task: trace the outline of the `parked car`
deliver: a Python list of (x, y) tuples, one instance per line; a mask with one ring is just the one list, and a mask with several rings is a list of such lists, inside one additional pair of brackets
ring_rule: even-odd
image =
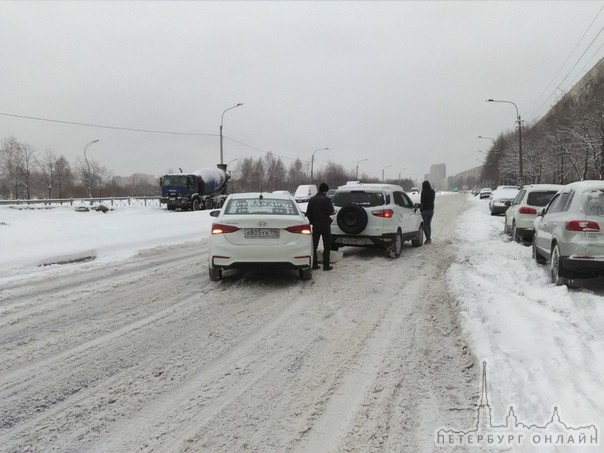
[(388, 184), (365, 184), (347, 185), (338, 188), (332, 200), (336, 212), (333, 217), (334, 221), (331, 228), (332, 238), (332, 249), (337, 250), (341, 246), (375, 247), (384, 248), (390, 258), (398, 258), (401, 254), (404, 241), (410, 240), (413, 246), (418, 247), (423, 244), (424, 236), (422, 218), (419, 210), (420, 204), (414, 204), (400, 186)]
[(492, 193), (492, 189), (487, 187), (488, 188), (484, 188), (480, 189), (479, 196), (480, 199), (488, 198), (490, 197)]
[(295, 192), (294, 197), (295, 201), (299, 203), (304, 203), (309, 201), (311, 197), (315, 195), (318, 191), (316, 185), (299, 185)]
[(550, 280), (557, 285), (568, 284), (570, 279), (591, 277), (604, 275), (604, 191), (604, 181), (582, 181), (566, 185), (555, 195), (545, 209), (541, 211), (534, 223), (535, 232), (533, 240), (533, 258), (540, 264), (550, 263)]
[(298, 270), (301, 279), (309, 281), (312, 277), (312, 269), (313, 245), (310, 225), (298, 206), (289, 194), (259, 193), (230, 194), (223, 208), (209, 213), (216, 219), (211, 228), (208, 257), (209, 263), (209, 278), (214, 281), (220, 280), (224, 269), (242, 268), (261, 265), (274, 265)]
[(513, 241), (531, 241), (534, 233), (534, 223), (538, 210), (544, 207), (550, 202), (553, 197), (563, 186), (555, 184), (533, 184), (522, 187), (515, 199), (510, 204), (509, 208), (505, 211), (504, 232), (512, 237)]
[(501, 213), (505, 213), (508, 208), (510, 203), (514, 200), (517, 195), (519, 191), (517, 187), (511, 186), (500, 186), (492, 192), (489, 198), (489, 208), (492, 215), (496, 215)]

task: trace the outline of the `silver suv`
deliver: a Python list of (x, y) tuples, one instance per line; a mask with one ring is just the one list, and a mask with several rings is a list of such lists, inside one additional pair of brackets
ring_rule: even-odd
[(557, 285), (568, 284), (570, 279), (604, 275), (604, 197), (604, 180), (576, 182), (566, 185), (557, 193), (545, 209), (540, 213), (535, 221), (535, 233), (533, 239), (533, 258), (540, 264), (545, 264), (549, 259), (551, 281)]
[(418, 203), (414, 204), (400, 186), (388, 184), (356, 184), (342, 186), (338, 188), (332, 200), (335, 209), (334, 220), (331, 227), (332, 239), (332, 249), (337, 250), (343, 246), (374, 247), (384, 248), (390, 258), (398, 258), (402, 252), (403, 242), (407, 240), (411, 241), (414, 248), (422, 245), (424, 240), (423, 223), (419, 209), (421, 205)]

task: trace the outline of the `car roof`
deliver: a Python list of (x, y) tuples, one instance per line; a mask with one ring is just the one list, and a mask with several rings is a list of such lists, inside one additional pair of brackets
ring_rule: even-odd
[(261, 194), (263, 198), (272, 199), (277, 199), (292, 200), (291, 195), (283, 193), (279, 193), (263, 192), (264, 193), (256, 192), (249, 192), (245, 193), (237, 193), (229, 195), (229, 198), (234, 199), (240, 199), (259, 198)]
[(397, 185), (390, 184), (368, 183), (360, 183), (358, 184), (349, 184), (342, 186), (338, 186), (338, 191), (351, 191), (355, 190), (357, 191), (362, 190), (385, 191), (403, 191), (402, 187)]
[(522, 187), (522, 190), (530, 191), (534, 191), (543, 190), (550, 191), (554, 190), (557, 191), (563, 188), (565, 186), (558, 184), (530, 184)]
[(592, 189), (600, 189), (604, 190), (604, 180), (589, 180), (585, 181), (580, 181), (574, 182), (562, 187), (560, 191), (566, 192), (572, 190), (579, 192)]

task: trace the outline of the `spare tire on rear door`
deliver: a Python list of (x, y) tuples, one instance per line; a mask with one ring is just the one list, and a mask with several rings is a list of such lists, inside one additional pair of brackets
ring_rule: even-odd
[(344, 233), (351, 234), (358, 234), (362, 232), (367, 225), (368, 220), (366, 211), (360, 206), (353, 204), (349, 204), (340, 209), (337, 215), (337, 222), (338, 226)]

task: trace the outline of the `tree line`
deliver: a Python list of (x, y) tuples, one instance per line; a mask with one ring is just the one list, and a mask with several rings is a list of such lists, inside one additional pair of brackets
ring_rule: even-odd
[[(25, 199), (54, 199), (99, 197), (146, 196), (160, 196), (159, 177), (156, 183), (134, 176), (128, 177), (129, 184), (119, 184), (111, 172), (97, 160), (77, 158), (74, 163), (70, 163), (65, 157), (50, 150), (40, 154), (34, 147), (11, 136), (2, 140), (0, 150), (0, 199), (12, 200)], [(241, 159), (239, 164), (231, 173), (230, 192), (286, 190), (293, 193), (299, 184), (311, 184), (311, 176), (308, 165), (297, 159), (287, 168), (281, 158), (269, 152), (261, 158), (248, 157)], [(312, 179), (314, 183), (326, 182), (329, 186), (334, 188), (356, 178), (355, 171), (346, 169), (340, 164), (331, 161), (320, 168), (313, 169)], [(409, 191), (413, 184), (410, 179), (385, 181), (390, 183), (401, 184)], [(358, 178), (366, 182), (381, 182), (376, 178), (372, 178), (364, 174)]]
[(142, 196), (154, 196), (159, 194), (158, 184), (152, 184), (142, 178), (137, 178), (135, 174), (129, 178), (130, 183), (125, 186), (117, 183), (111, 171), (99, 162), (93, 159), (84, 160), (79, 158), (72, 164), (65, 157), (50, 150), (41, 153), (34, 147), (18, 140), (13, 135), (2, 140), (0, 148), (0, 199), (35, 199), (103, 197)]
[[(523, 170), (524, 184), (535, 183), (566, 184), (578, 180), (595, 179), (599, 180), (604, 179), (604, 59), (602, 59), (584, 79), (551, 108), (549, 112), (538, 122), (523, 127), (522, 137)], [(489, 150), (482, 172), (481, 178), (483, 185), (496, 186), (502, 184), (516, 184), (519, 179), (519, 150), (520, 144), (517, 131), (509, 131), (498, 136)]]

